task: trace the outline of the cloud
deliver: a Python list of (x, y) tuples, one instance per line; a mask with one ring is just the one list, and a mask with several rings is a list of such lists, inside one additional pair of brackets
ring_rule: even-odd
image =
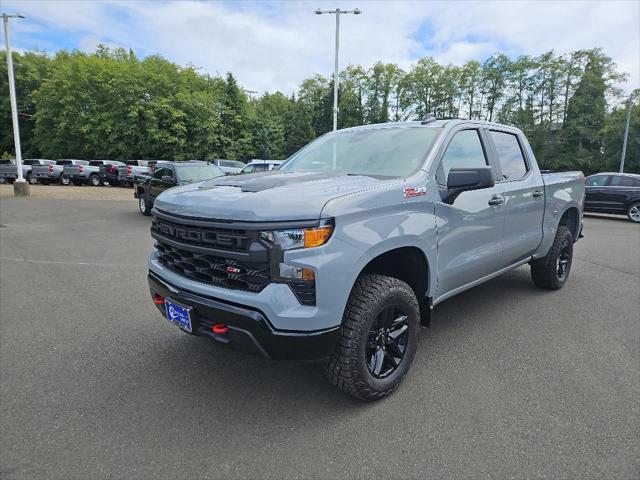
[[(14, 44), (22, 49), (39, 47), (52, 51), (61, 48), (78, 48), (90, 51), (99, 43), (129, 47), (139, 55), (158, 53), (180, 64), (192, 64), (210, 73), (233, 72), (245, 88), (261, 91), (278, 89), (288, 93), (294, 92), (301, 81), (315, 73), (330, 75), (333, 67), (335, 17), (331, 15), (313, 15), (315, 7), (334, 8), (334, 2), (194, 2), (104, 1), (100, 2), (4, 0), (3, 11), (23, 11), (29, 18), (12, 24)], [(583, 1), (559, 2), (504, 2), (376, 1), (340, 2), (341, 8), (361, 8), (364, 12), (361, 16), (347, 15), (341, 17), (340, 64), (344, 66), (350, 63), (368, 66), (377, 61), (394, 62), (407, 69), (418, 56), (431, 55), (441, 62), (459, 64), (471, 59), (482, 60), (499, 49), (511, 55), (525, 54), (536, 55), (552, 49), (562, 53), (584, 48), (602, 47), (631, 78), (625, 89), (638, 88), (640, 80), (640, 2), (619, 0), (604, 2)]]

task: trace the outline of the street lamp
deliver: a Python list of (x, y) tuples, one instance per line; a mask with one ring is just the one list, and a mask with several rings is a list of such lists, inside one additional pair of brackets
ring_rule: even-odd
[(319, 15), (326, 14), (335, 14), (336, 21), (335, 42), (335, 59), (334, 82), (334, 95), (333, 118), (333, 130), (336, 131), (337, 127), (338, 101), (338, 79), (339, 67), (338, 63), (339, 47), (339, 36), (340, 14), (351, 14), (358, 15), (363, 12), (357, 8), (353, 10), (343, 10), (339, 9), (331, 10), (326, 10), (316, 9), (315, 14)]
[(23, 196), (29, 195), (29, 187), (22, 174), (22, 157), (21, 153), (16, 96), (13, 68), (12, 55), (10, 47), (9, 34), (9, 18), (26, 18), (20, 14), (9, 15), (3, 13), (2, 16), (5, 33), (6, 51), (8, 75), (13, 127), (16, 158), (17, 178), (14, 184), (14, 195)]

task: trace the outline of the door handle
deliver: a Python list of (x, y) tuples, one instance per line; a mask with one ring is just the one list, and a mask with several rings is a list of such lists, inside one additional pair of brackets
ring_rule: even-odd
[(488, 202), (489, 205), (491, 206), (495, 206), (500, 205), (504, 203), (504, 198), (499, 196), (493, 196)]
[(545, 193), (539, 190), (535, 190), (532, 195), (534, 199), (539, 199), (543, 197)]

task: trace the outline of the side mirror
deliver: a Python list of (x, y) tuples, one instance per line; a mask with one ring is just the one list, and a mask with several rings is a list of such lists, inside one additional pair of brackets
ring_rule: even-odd
[(444, 194), (443, 201), (451, 205), (462, 192), (488, 188), (495, 186), (495, 178), (492, 167), (486, 166), (487, 167), (465, 168), (452, 168), (449, 173), (447, 180), (447, 190)]
[(162, 184), (163, 183), (169, 185), (175, 185), (176, 183), (174, 179), (171, 175), (165, 175), (161, 177)]

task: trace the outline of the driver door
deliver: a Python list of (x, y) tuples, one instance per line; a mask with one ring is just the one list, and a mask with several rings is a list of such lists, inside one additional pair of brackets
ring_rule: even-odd
[[(176, 185), (176, 177), (174, 168), (172, 166), (164, 165), (157, 168), (149, 182), (149, 193), (152, 201), (161, 193), (165, 190), (172, 187)], [(169, 176), (174, 180), (170, 183), (166, 182), (161, 179), (165, 176)]]
[[(438, 201), (435, 206), (438, 241), (438, 282), (436, 294), (437, 298), (453, 292), (497, 271), (502, 257), (505, 210), (503, 191), (505, 185), (497, 184), (494, 187), (463, 192), (450, 204)], [(447, 176), (451, 168), (483, 167), (491, 164), (484, 132), (479, 129), (464, 129), (455, 133), (447, 145), (440, 159), (436, 173), (436, 181), (441, 191), (446, 191)]]

